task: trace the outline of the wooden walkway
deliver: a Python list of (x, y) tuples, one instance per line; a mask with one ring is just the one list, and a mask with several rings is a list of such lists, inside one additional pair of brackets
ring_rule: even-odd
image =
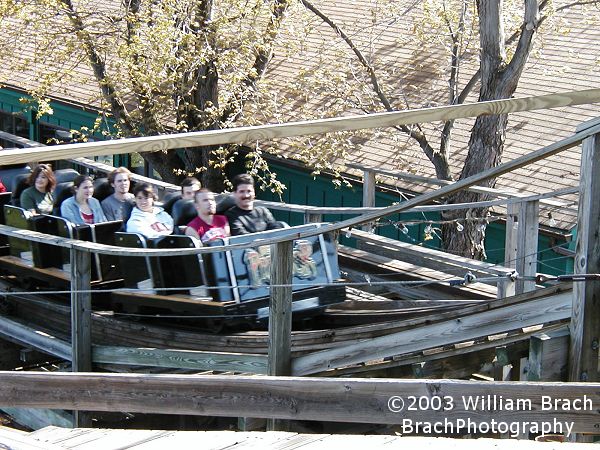
[(89, 429), (82, 428), (71, 429), (50, 426), (31, 433), (0, 427), (0, 449), (21, 450), (62, 450), (66, 449), (89, 450), (119, 450), (128, 449), (143, 450), (176, 448), (183, 450), (195, 448), (210, 449), (293, 449), (300, 448), (307, 450), (359, 447), (373, 449), (398, 447), (434, 450), (449, 450), (453, 449), (470, 450), (481, 449), (542, 450), (576, 448), (582, 450), (599, 448), (593, 444), (543, 443), (533, 441), (506, 439), (461, 439), (393, 436), (385, 435), (349, 435), (303, 434), (283, 432), (187, 431), (127, 430)]

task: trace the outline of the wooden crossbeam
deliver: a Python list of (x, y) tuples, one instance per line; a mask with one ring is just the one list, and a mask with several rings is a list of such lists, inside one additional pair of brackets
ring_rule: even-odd
[(514, 304), (506, 308), (499, 308), (437, 323), (422, 327), (411, 329), (297, 357), (292, 361), (292, 374), (297, 376), (309, 374), (386, 357), (414, 352), (437, 346), (446, 345), (538, 324), (567, 319), (571, 313), (571, 293), (561, 293), (555, 295), (535, 299), (527, 302)]
[[(97, 363), (119, 364), (139, 366), (162, 367), (178, 369), (228, 371), (262, 374), (267, 374), (267, 357), (263, 355), (221, 352), (209, 352), (186, 350), (177, 350), (150, 348), (104, 346), (94, 345), (91, 354), (92, 362)], [(0, 336), (34, 348), (57, 357), (70, 361), (72, 357), (71, 346), (69, 342), (47, 333), (12, 320), (4, 316), (0, 316)]]
[[(0, 406), (73, 409), (223, 416), (256, 416), (281, 419), (400, 424), (406, 420), (419, 421), (471, 421), (477, 424), (503, 421), (509, 423), (549, 423), (547, 434), (560, 426), (563, 432), (595, 432), (600, 423), (600, 383), (514, 383), (442, 380), (329, 379), (323, 378), (171, 375), (72, 373), (0, 372)], [(439, 407), (415, 406), (414, 398)], [(468, 408), (469, 402), (478, 401), (479, 408)], [(403, 403), (402, 411), (392, 412)], [(481, 400), (486, 401), (486, 406), (481, 407)], [(513, 407), (506, 406), (510, 401)]]

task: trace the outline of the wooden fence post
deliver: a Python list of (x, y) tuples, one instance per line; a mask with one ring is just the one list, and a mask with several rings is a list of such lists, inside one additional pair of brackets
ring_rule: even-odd
[[(574, 270), (576, 274), (600, 273), (600, 136), (596, 134), (583, 140), (580, 175), (580, 187), (576, 252)], [(598, 368), (600, 325), (600, 281), (574, 282), (573, 293), (573, 303), (570, 330), (569, 365), (569, 381), (596, 381), (600, 380)]]
[[(520, 207), (518, 203), (511, 202), (507, 204), (507, 212), (505, 234), (505, 249), (504, 266), (511, 268), (516, 269), (517, 253), (518, 212)], [(501, 298), (515, 295), (515, 282), (507, 279), (506, 281), (498, 283), (498, 293), (497, 297)]]
[(313, 223), (318, 223), (323, 221), (322, 216), (322, 214), (318, 213), (314, 213), (309, 211), (305, 211), (304, 216), (304, 224)]
[[(91, 254), (86, 251), (71, 249), (70, 257), (71, 269), (71, 328), (72, 350), (72, 372), (92, 372), (91, 317)], [(89, 427), (91, 422), (89, 414), (79, 411), (74, 411), (74, 427)]]
[[(293, 273), (293, 241), (286, 241), (271, 245), (271, 281), (269, 319), (269, 336), (268, 375), (289, 376), (291, 372), (291, 342), (292, 320), (292, 290), (291, 286)], [(273, 419), (268, 419), (267, 424), (267, 430), (276, 431), (285, 431), (288, 427), (288, 421)]]
[[(375, 207), (375, 190), (376, 186), (375, 171), (364, 168), (363, 171), (363, 186), (362, 207)], [(373, 229), (373, 223), (368, 223), (362, 226), (363, 231), (371, 232)]]
[[(535, 277), (537, 273), (538, 229), (539, 231), (539, 200), (521, 202), (519, 210), (517, 238), (517, 251), (515, 268), (518, 274), (522, 277)], [(515, 294), (519, 294), (535, 290), (535, 281), (524, 280), (518, 278), (516, 281)]]

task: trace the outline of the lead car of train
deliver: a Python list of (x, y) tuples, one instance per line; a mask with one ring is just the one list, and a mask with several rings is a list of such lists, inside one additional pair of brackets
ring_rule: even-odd
[[(186, 317), (203, 319), (212, 326), (238, 323), (263, 324), (269, 313), (270, 248), (267, 244), (250, 248), (227, 250), (201, 255), (171, 256), (162, 257), (120, 256), (93, 254), (91, 272), (94, 307), (105, 307), (107, 301), (113, 310), (132, 314)], [(18, 198), (28, 172), (21, 173), (0, 172), (0, 177), (8, 181), (10, 192), (0, 193), (0, 222), (8, 226), (56, 236), (130, 248), (194, 248), (200, 245), (198, 241), (182, 234), (175, 234), (156, 239), (147, 239), (138, 234), (125, 232), (122, 221), (108, 222), (91, 225), (76, 225), (57, 215), (59, 203), (67, 197), (77, 172), (71, 169), (58, 170), (55, 174), (58, 182), (54, 195), (56, 200), (54, 215), (32, 215), (18, 206)], [(337, 256), (336, 238), (331, 232), (294, 241), (293, 254), (293, 309), (295, 318), (303, 319), (320, 314), (327, 305), (345, 300), (345, 288), (337, 282), (340, 278)], [(0, 271), (28, 288), (68, 289), (70, 285), (70, 256), (68, 250), (46, 243), (38, 243), (14, 237), (0, 236)], [(216, 240), (210, 245), (242, 244), (278, 236), (320, 228), (323, 224), (308, 224), (299, 226)], [(176, 228), (190, 220), (189, 213), (194, 210), (191, 201), (180, 200), (175, 204), (173, 213)], [(95, 196), (100, 199), (111, 193), (105, 178), (95, 179)]]

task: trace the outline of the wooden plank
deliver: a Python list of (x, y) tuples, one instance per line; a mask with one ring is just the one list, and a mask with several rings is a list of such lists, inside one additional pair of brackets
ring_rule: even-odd
[(372, 128), (387, 127), (417, 123), (454, 120), (459, 118), (474, 117), (485, 114), (499, 114), (593, 103), (600, 101), (600, 89), (591, 89), (538, 96), (447, 106), (337, 118), (324, 119), (280, 124), (244, 127), (222, 130), (182, 133), (175, 134), (61, 145), (4, 151), (0, 154), (0, 165), (26, 163), (32, 160), (38, 161), (120, 154), (137, 152), (160, 151), (177, 148), (198, 147), (232, 143), (254, 142), (269, 139)]
[[(181, 187), (176, 185), (152, 178), (132, 173), (130, 175), (131, 179), (137, 183), (148, 183), (162, 190), (174, 192), (180, 191)], [(82, 158), (67, 159), (71, 162), (100, 172), (109, 173), (116, 169), (112, 166), (96, 161), (87, 158), (81, 157)]]
[(517, 236), (517, 252), (515, 265), (517, 273), (521, 276), (516, 280), (515, 293), (518, 294), (535, 290), (536, 283), (532, 280), (525, 280), (520, 277), (535, 278), (537, 271), (538, 233), (539, 225), (539, 201), (529, 201), (521, 203), (519, 210)]
[(457, 268), (464, 270), (470, 270), (477, 276), (504, 276), (512, 271), (511, 269), (494, 264), (484, 262), (451, 254), (438, 250), (399, 241), (359, 230), (352, 230), (352, 237), (374, 245), (368, 248), (377, 255), (377, 247), (388, 248), (396, 254), (395, 259), (399, 259), (419, 266), (428, 267), (442, 272), (447, 271), (456, 272)]
[(570, 333), (568, 329), (564, 329), (533, 335), (530, 341), (527, 381), (566, 381), (568, 370), (568, 359), (569, 341)]
[[(376, 183), (375, 172), (366, 168), (363, 172), (363, 179), (362, 202), (362, 207), (375, 207)], [(373, 231), (373, 223), (368, 223), (363, 226), (363, 230), (367, 232)]]
[[(580, 174), (580, 188), (576, 253), (574, 274), (600, 273), (600, 136), (596, 134), (583, 141)], [(569, 381), (594, 381), (599, 380), (600, 374), (598, 368), (600, 334), (600, 281), (575, 282), (573, 300), (573, 313), (571, 323), (571, 331), (569, 373)]]
[[(429, 203), (440, 198), (477, 184), (490, 178), (494, 178), (540, 160), (561, 152), (576, 145), (583, 139), (600, 131), (600, 125), (586, 130), (533, 152), (449, 185), (432, 192), (426, 193), (398, 205), (394, 205), (350, 219), (327, 225), (314, 230), (293, 233), (263, 240), (263, 244), (272, 244), (292, 239), (299, 239), (361, 225), (370, 222), (387, 215), (409, 210), (414, 207)], [(63, 247), (84, 249), (101, 253), (119, 255), (123, 250), (101, 244), (65, 240), (47, 235), (0, 225), (0, 234), (16, 237), (21, 237), (27, 231), (27, 239), (45, 243), (49, 242)], [(246, 244), (237, 244), (220, 247), (204, 247), (197, 249), (171, 249), (167, 250), (151, 249), (127, 249), (128, 254), (132, 256), (143, 256), (147, 255), (162, 256), (172, 256), (192, 254), (210, 253), (227, 249), (237, 249), (250, 248), (255, 242), (250, 242)], [(86, 143), (88, 145), (109, 143), (117, 144), (121, 150), (124, 140)], [(140, 139), (166, 139), (170, 136), (154, 136)], [(0, 153), (0, 164), (4, 154), (9, 154), (11, 150)], [(56, 149), (61, 146), (55, 146), (51, 148)], [(104, 148), (100, 154), (105, 154)], [(154, 146), (149, 143), (149, 148)], [(92, 150), (86, 148), (86, 152)], [(209, 131), (203, 133), (213, 133)]]
[[(269, 338), (268, 375), (291, 375), (291, 342), (292, 320), (292, 290), (291, 286), (293, 273), (293, 241), (279, 243), (271, 246), (272, 265), (271, 269), (269, 319)], [(288, 422), (270, 419), (267, 423), (267, 430), (286, 431), (289, 426)]]
[(44, 442), (41, 442), (30, 436), (27, 433), (5, 427), (0, 426), (0, 443), (2, 447), (11, 450), (65, 450), (65, 447)]
[[(161, 450), (173, 448), (185, 449), (196, 448), (200, 442), (202, 448), (207, 450), (240, 449), (280, 449), (325, 450), (350, 448), (386, 449), (400, 447), (433, 450), (479, 450), (484, 449), (511, 450), (568, 449), (593, 450), (598, 448), (591, 444), (547, 443), (542, 445), (534, 441), (510, 439), (501, 440), (488, 438), (464, 439), (431, 436), (427, 437), (361, 434), (303, 434), (280, 432), (257, 432), (253, 433), (229, 431), (183, 431), (125, 430), (104, 430), (105, 438), (100, 442), (104, 450), (122, 450), (126, 448), (136, 450)], [(21, 437), (30, 438), (34, 446), (42, 442), (55, 445), (64, 444), (65, 446), (47, 448), (49, 450), (71, 448), (75, 450), (94, 448), (88, 447), (71, 446), (76, 434), (67, 439), (69, 430), (48, 430), (54, 433), (46, 439), (41, 430), (30, 434), (4, 429), (2, 435), (6, 433), (17, 434)], [(84, 440), (87, 433), (91, 438), (98, 435), (98, 431), (90, 430), (74, 430)], [(145, 442), (134, 444), (130, 440), (145, 438)], [(127, 443), (126, 447), (118, 444), (122, 436)], [(16, 446), (15, 450), (26, 448)], [(64, 439), (60, 438), (61, 433), (65, 435)], [(126, 436), (127, 431), (131, 436)], [(89, 445), (94, 445), (92, 440)]]
[(256, 355), (237, 353), (222, 353), (195, 351), (161, 349), (151, 348), (118, 347), (110, 346), (94, 346), (92, 351), (94, 363), (123, 364), (141, 366), (164, 367), (170, 368), (200, 370), (229, 371), (262, 374), (267, 374), (267, 355)]
[[(473, 283), (467, 286), (453, 287), (449, 286), (448, 279), (453, 278), (449, 274), (421, 267), (416, 265), (377, 255), (361, 250), (353, 249), (340, 245), (338, 249), (339, 260), (350, 280), (359, 283), (367, 283), (360, 289), (378, 294), (389, 292), (394, 292), (399, 294), (401, 298), (418, 300), (431, 299), (465, 298), (474, 299), (491, 299), (495, 297), (495, 288), (481, 283)], [(428, 281), (433, 282), (422, 286), (406, 285), (390, 283), (392, 281)], [(385, 283), (380, 285), (368, 285), (365, 278), (365, 273), (377, 273), (369, 275), (371, 283)]]
[[(463, 359), (465, 360), (464, 367), (469, 367), (472, 361), (467, 361), (471, 356), (477, 361), (480, 354), (495, 354), (495, 349), (497, 346), (508, 345), (515, 346), (518, 350), (527, 341), (530, 336), (529, 332), (522, 334), (515, 334), (499, 339), (491, 340), (483, 340), (469, 348), (455, 349), (447, 349), (426, 355), (424, 350), (422, 355), (418, 354), (414, 355), (394, 357), (386, 360), (362, 365), (364, 364), (314, 374), (314, 376), (351, 376), (368, 372), (370, 376), (388, 376), (394, 378), (404, 378), (401, 370), (400, 375), (392, 369), (414, 364), (421, 363), (425, 364), (439, 360), (446, 361), (453, 365), (452, 361)], [(442, 378), (466, 378), (461, 374), (460, 376), (445, 376)], [(547, 328), (555, 329), (556, 325)]]
[[(70, 433), (63, 437), (57, 434), (50, 437), (52, 443), (62, 445), (66, 448), (81, 450), (94, 450), (101, 449), (105, 450), (130, 449), (135, 449), (139, 446), (149, 442), (158, 441), (173, 436), (174, 431), (150, 430), (133, 430), (121, 429), (117, 430), (97, 429), (87, 429), (80, 433)], [(33, 434), (34, 437), (41, 439), (42, 435)], [(163, 441), (163, 445), (167, 446), (167, 442)]]
[(322, 214), (309, 211), (304, 211), (304, 224), (311, 223), (319, 223), (323, 221)]
[[(517, 253), (518, 219), (519, 210), (520, 208), (518, 203), (509, 203), (507, 206), (505, 229), (505, 244), (504, 267), (516, 269)], [(514, 280), (513, 282), (498, 283), (498, 298), (510, 296), (516, 294)]]
[[(479, 382), (475, 381), (441, 380), (331, 379), (318, 378), (257, 376), (146, 375), (91, 373), (87, 374), (71, 373), (0, 372), (0, 406), (48, 407), (105, 411), (116, 410), (147, 413), (227, 416), (238, 415), (259, 415), (270, 418), (397, 424), (403, 424), (405, 420), (420, 421), (468, 419), (476, 423), (489, 423), (492, 419), (521, 424), (559, 421), (565, 432), (568, 422), (570, 432), (594, 432), (600, 424), (600, 383)], [(398, 396), (409, 401), (410, 395), (427, 399), (448, 397), (453, 406), (442, 411), (424, 408), (394, 412)], [(494, 397), (504, 405), (510, 400), (515, 408), (493, 406), (469, 408), (467, 401), (488, 399), (493, 403)], [(562, 399), (568, 400), (571, 408), (565, 408)]]
[(291, 372), (295, 375), (304, 375), (344, 366), (400, 354), (418, 351), (428, 348), (449, 344), (520, 328), (531, 325), (565, 319), (571, 315), (571, 294), (560, 294), (519, 304), (514, 304), (507, 308), (501, 308), (441, 322), (430, 325), (383, 336), (297, 357), (293, 360)]
[(91, 316), (91, 286), (90, 282), (91, 272), (91, 260), (90, 253), (77, 250), (71, 250), (71, 278), (72, 282), (71, 301), (71, 328), (72, 350), (72, 370), (75, 372), (90, 372), (92, 368)]
[[(452, 181), (422, 176), (400, 171), (395, 171), (365, 166), (360, 164), (348, 163), (347, 167), (363, 170), (370, 170), (377, 174), (383, 175), (404, 180), (441, 186), (446, 186), (452, 184)], [(521, 198), (525, 198), (530, 197), (526, 194), (481, 186), (472, 186), (467, 189), (468, 191), (482, 194), (493, 197), (500, 197), (508, 199)], [(540, 199), (543, 205), (557, 208), (564, 207), (568, 207), (568, 204), (553, 200)], [(442, 206), (449, 207), (453, 205), (440, 205), (440, 210)]]

